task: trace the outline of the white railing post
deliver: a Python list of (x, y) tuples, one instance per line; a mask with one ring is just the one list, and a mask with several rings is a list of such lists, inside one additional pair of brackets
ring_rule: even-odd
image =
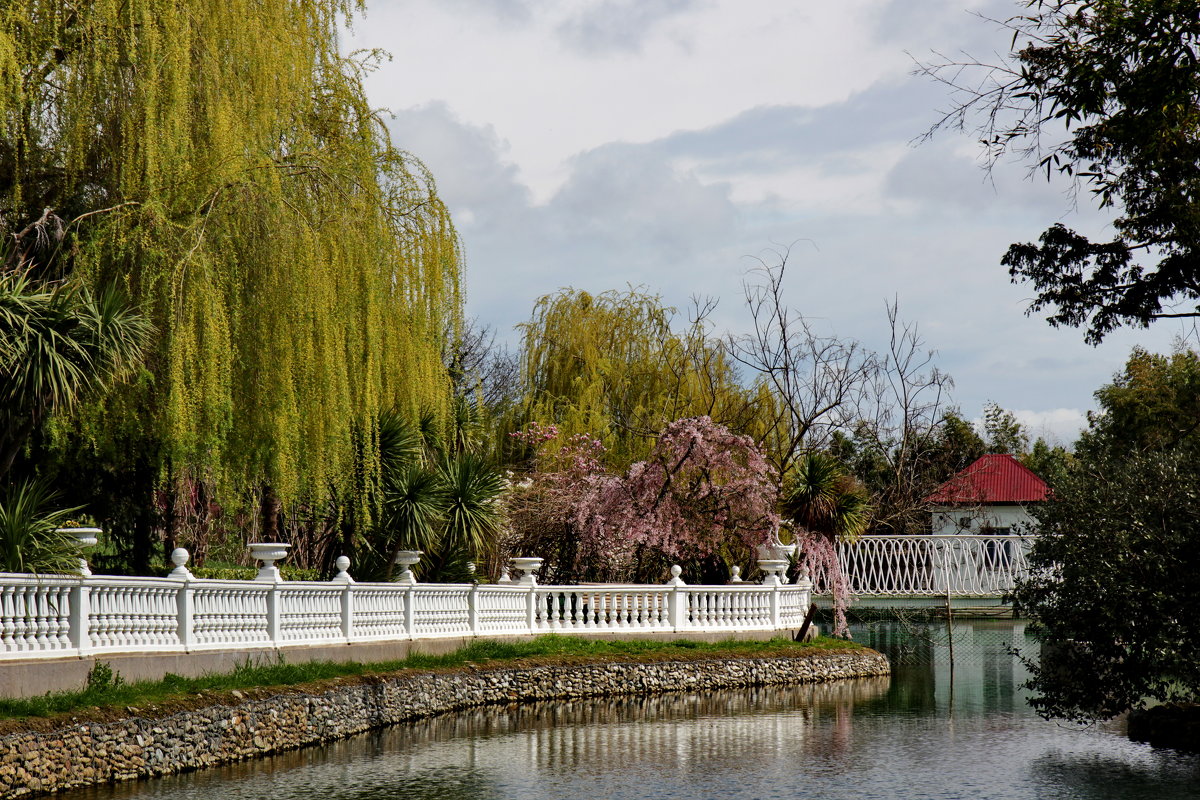
[(280, 583), (274, 583), (266, 594), (267, 608), (267, 637), (270, 642), (277, 647), (281, 644), (280, 640), (281, 596), (281, 587)]
[(673, 565), (670, 570), (671, 577), (667, 583), (672, 588), (668, 597), (668, 610), (671, 627), (676, 632), (682, 632), (688, 625), (687, 613), (688, 609), (689, 593), (686, 588), (687, 584), (681, 579), (682, 568), (678, 565)]
[(354, 584), (349, 582), (344, 585), (341, 597), (341, 632), (348, 644), (354, 640)]
[(85, 655), (90, 651), (90, 633), (88, 629), (90, 614), (90, 587), (86, 576), (81, 575), (79, 582), (70, 590), (69, 604), (70, 608), (69, 625), (69, 639), (71, 647), (75, 649), (81, 657)]
[(341, 623), (341, 632), (348, 644), (354, 637), (354, 581), (348, 571), (350, 564), (350, 559), (344, 555), (335, 559), (335, 564), (339, 571), (333, 578), (331, 582), (344, 584), (340, 599)]
[(811, 596), (813, 588), (813, 583), (807, 570), (800, 572), (796, 580), (795, 584), (801, 593), (800, 607), (802, 615), (807, 616), (811, 602)]
[(406, 635), (410, 638), (415, 638), (416, 634), (415, 627), (415, 603), (414, 599), (416, 586), (414, 582), (406, 585), (402, 595), (404, 602), (404, 630)]
[(194, 587), (191, 579), (185, 579), (177, 594), (177, 633), (180, 643), (186, 651), (190, 651), (194, 641)]
[(780, 618), (780, 593), (782, 589), (782, 584), (776, 582), (770, 585), (770, 624), (773, 630), (777, 630), (781, 627)]
[(187, 567), (190, 555), (185, 548), (177, 548), (171, 552), (170, 558), (175, 567), (167, 576), (183, 582), (176, 594), (177, 635), (180, 644), (186, 652), (190, 650), (194, 642), (194, 590), (191, 582), (196, 579)]
[(480, 635), (479, 617), (479, 586), (473, 583), (468, 592), (468, 619), (470, 632), (472, 636), (476, 636)]
[(526, 602), (527, 628), (531, 634), (536, 633), (536, 625), (538, 597), (537, 592), (538, 588), (536, 583), (529, 583), (527, 589)]

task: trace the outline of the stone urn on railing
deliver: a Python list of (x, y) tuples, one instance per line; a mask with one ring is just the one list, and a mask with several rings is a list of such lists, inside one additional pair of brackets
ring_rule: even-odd
[(414, 585), (418, 582), (412, 569), (420, 560), (424, 551), (416, 550), (401, 550), (396, 552), (393, 562), (394, 564), (404, 569), (396, 580), (399, 583)]
[(73, 538), (80, 549), (79, 572), (83, 577), (89, 577), (93, 574), (83, 551), (94, 546), (98, 543), (98, 537), (102, 533), (102, 529), (95, 527), (63, 527), (56, 530)]
[(515, 557), (510, 559), (510, 563), (512, 570), (518, 573), (518, 583), (524, 585), (535, 585), (537, 582), (536, 577), (536, 573), (541, 567), (545, 560), (537, 557)]
[(796, 544), (784, 545), (776, 539), (757, 548), (757, 564), (764, 574), (763, 584), (780, 585), (786, 582), (786, 573), (792, 557), (798, 549)]
[(286, 557), (291, 546), (289, 543), (249, 543), (248, 547), (253, 557), (263, 563), (254, 580), (258, 581), (280, 582), (283, 580), (280, 571), (274, 564)]

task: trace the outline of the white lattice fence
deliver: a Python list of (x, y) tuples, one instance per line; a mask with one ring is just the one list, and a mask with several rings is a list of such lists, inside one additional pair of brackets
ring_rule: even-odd
[[(851, 596), (944, 596), (999, 597), (1012, 589), (1016, 579), (1028, 572), (1027, 553), (1033, 537), (1026, 536), (997, 536), (964, 534), (948, 536), (865, 536), (853, 543), (838, 544), (838, 556)], [(818, 576), (816, 591), (822, 594), (830, 592), (827, 576)]]

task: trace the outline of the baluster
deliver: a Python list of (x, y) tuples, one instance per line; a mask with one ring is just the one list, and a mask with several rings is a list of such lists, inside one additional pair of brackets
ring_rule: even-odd
[(0, 615), (2, 615), (2, 623), (0, 623), (0, 650), (7, 652), (16, 650), (14, 639), (16, 614), (14, 609), (13, 598), (15, 587), (4, 587), (0, 592)]
[(144, 587), (135, 587), (131, 588), (132, 599), (131, 606), (132, 610), (129, 640), (131, 645), (140, 647), (146, 644), (145, 632), (146, 608), (146, 593)]
[(15, 598), (17, 602), (16, 611), (17, 632), (16, 633), (17, 649), (21, 651), (28, 651), (36, 648), (36, 605), (34, 600), (32, 587), (22, 586), (18, 590)]
[(40, 588), (36, 591), (36, 599), (35, 604), (36, 618), (34, 645), (35, 649), (42, 650), (47, 649), (48, 641), (47, 635), (49, 628), (47, 618), (49, 613), (47, 591)]
[(102, 591), (103, 602), (101, 609), (102, 620), (100, 625), (103, 632), (102, 640), (103, 646), (113, 646), (116, 640), (117, 614), (116, 588), (109, 586)]
[(97, 647), (106, 647), (112, 644), (113, 614), (113, 591), (111, 587), (102, 587), (97, 590), (94, 601), (95, 605), (93, 616), (95, 620), (95, 639)]
[(136, 616), (135, 604), (136, 600), (136, 591), (131, 587), (124, 587), (119, 588), (119, 606), (121, 613), (117, 635), (117, 645), (124, 647), (134, 643), (133, 633), (135, 624)]
[(156, 591), (155, 587), (146, 586), (141, 588), (141, 607), (142, 613), (139, 625), (139, 636), (142, 642), (150, 646), (162, 645), (158, 633), (158, 622), (156, 604)]
[(140, 644), (136, 639), (136, 634), (139, 616), (138, 607), (139, 592), (136, 587), (122, 587), (121, 591), (122, 601), (121, 605), (123, 610), (122, 623), (120, 631), (120, 643), (126, 650), (132, 645)]
[(58, 608), (57, 621), (56, 649), (67, 649), (71, 648), (70, 627), (70, 589), (61, 586), (57, 591), (58, 595), (57, 608)]
[(46, 591), (47, 595), (47, 650), (57, 650), (60, 646), (60, 630), (63, 614), (67, 608), (67, 604), (62, 601), (61, 594), (62, 590), (58, 587), (48, 587)]
[(23, 651), (28, 649), (26, 640), (28, 624), (27, 604), (25, 594), (28, 587), (13, 587), (13, 608), (11, 617), (13, 624), (13, 635), (12, 650), (17, 651)]

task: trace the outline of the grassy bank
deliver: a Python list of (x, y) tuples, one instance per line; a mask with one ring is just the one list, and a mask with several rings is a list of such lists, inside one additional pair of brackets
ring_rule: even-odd
[(442, 655), (414, 655), (399, 661), (371, 663), (344, 662), (266, 663), (245, 662), (230, 672), (187, 678), (171, 674), (158, 681), (126, 682), (101, 662), (90, 672), (87, 687), (80, 690), (48, 693), (39, 697), (20, 699), (0, 699), (0, 719), (46, 717), (83, 710), (99, 711), (168, 704), (205, 694), (268, 687), (288, 687), (337, 678), (363, 676), (415, 669), (446, 669), (520, 661), (540, 663), (570, 662), (577, 659), (686, 658), (802, 655), (807, 652), (859, 647), (850, 641), (825, 637), (801, 644), (782, 637), (766, 641), (734, 641), (703, 643), (682, 640), (671, 642), (594, 640), (548, 634), (525, 642), (477, 641), (458, 651)]

